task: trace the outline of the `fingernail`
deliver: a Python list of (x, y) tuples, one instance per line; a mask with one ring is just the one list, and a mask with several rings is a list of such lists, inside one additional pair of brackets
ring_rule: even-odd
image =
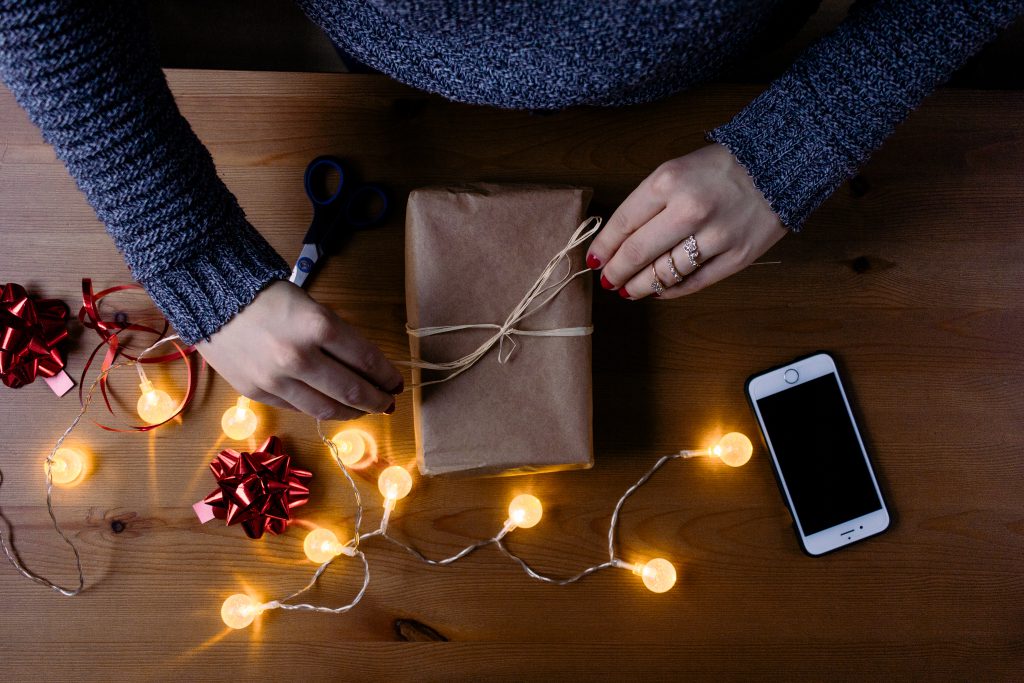
[(586, 258), (586, 262), (588, 267), (592, 269), (598, 269), (601, 265), (600, 259), (592, 254), (588, 254)]
[(399, 383), (394, 388), (389, 391), (390, 394), (395, 395), (402, 393), (404, 390), (404, 378), (400, 378)]
[(615, 289), (614, 285), (602, 274), (600, 279), (601, 285), (604, 289), (612, 290)]
[(624, 287), (619, 290), (619, 292), (620, 296), (625, 299), (629, 299), (631, 298), (625, 287)]
[(396, 402), (393, 401), (389, 408), (383, 412), (388, 415), (389, 415), (394, 413), (396, 408)]

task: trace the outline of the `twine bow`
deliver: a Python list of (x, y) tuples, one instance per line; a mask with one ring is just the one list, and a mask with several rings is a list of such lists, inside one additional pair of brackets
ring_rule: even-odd
[[(408, 335), (419, 338), (469, 329), (494, 329), (495, 333), (473, 351), (456, 360), (444, 362), (431, 362), (416, 358), (405, 364), (411, 367), (450, 372), (445, 377), (420, 383), (416, 386), (421, 387), (448, 381), (469, 369), (497, 344), (499, 348), (498, 362), (503, 364), (509, 361), (518, 346), (514, 336), (564, 337), (590, 335), (593, 331), (593, 325), (542, 330), (524, 330), (515, 326), (545, 306), (576, 278), (591, 271), (589, 267), (573, 273), (570, 252), (598, 232), (601, 226), (602, 218), (595, 216), (586, 219), (576, 230), (562, 249), (552, 257), (537, 279), (502, 324), (487, 323), (435, 326), (413, 328), (406, 325)], [(556, 281), (548, 283), (563, 259), (569, 264), (566, 274)]]

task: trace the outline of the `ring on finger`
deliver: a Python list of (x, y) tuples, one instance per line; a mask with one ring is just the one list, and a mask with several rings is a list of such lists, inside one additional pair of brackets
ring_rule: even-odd
[(665, 290), (665, 287), (658, 275), (655, 264), (651, 264), (652, 271), (654, 278), (651, 284), (651, 288), (656, 296), (660, 296)]
[(682, 245), (691, 265), (695, 269), (701, 265), (698, 261), (700, 254), (694, 235), (691, 235), (683, 241)]
[(678, 271), (675, 266), (674, 260), (670, 252), (667, 256), (667, 262), (669, 270), (676, 284), (677, 284), (683, 281), (683, 277)]

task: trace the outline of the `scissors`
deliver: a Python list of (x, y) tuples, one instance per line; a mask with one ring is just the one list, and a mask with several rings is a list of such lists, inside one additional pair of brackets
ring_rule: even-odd
[[(307, 167), (304, 176), (305, 191), (312, 204), (313, 210), (312, 222), (303, 240), (303, 246), (288, 281), (302, 287), (318, 262), (323, 259), (331, 246), (337, 244), (340, 238), (354, 231), (375, 226), (384, 222), (388, 207), (388, 196), (380, 186), (373, 184), (364, 184), (346, 187), (346, 174), (341, 159), (329, 154), (315, 158)], [(329, 175), (333, 170), (337, 175), (337, 185), (333, 189), (328, 186)]]

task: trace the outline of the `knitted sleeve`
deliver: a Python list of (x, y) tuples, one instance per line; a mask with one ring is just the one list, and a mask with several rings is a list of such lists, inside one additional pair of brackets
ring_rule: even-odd
[(856, 170), (923, 98), (953, 74), (954, 70), (1024, 10), (1023, 0), (878, 0), (854, 6), (848, 18), (832, 33), (814, 45), (784, 74), (729, 122), (708, 133), (708, 140), (725, 145), (745, 168), (785, 225), (798, 231), (808, 215)]
[(249, 224), (234, 197), (218, 177), (210, 155), (179, 112), (158, 65), (145, 18), (135, 0), (0, 0), (0, 77), (54, 149), (106, 227), (130, 269), (187, 344), (208, 337), (249, 302), (271, 280), (288, 277), (289, 266)]

